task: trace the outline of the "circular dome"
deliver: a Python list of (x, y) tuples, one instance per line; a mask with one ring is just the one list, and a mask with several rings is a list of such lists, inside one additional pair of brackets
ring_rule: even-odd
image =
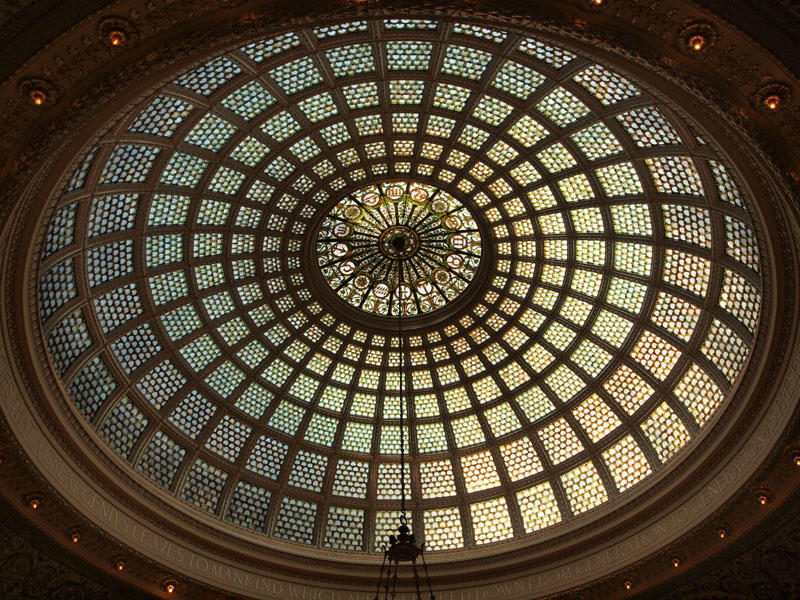
[[(77, 412), (145, 485), (154, 484), (221, 521), (302, 545), (372, 554), (397, 525), (400, 474), (399, 349), (396, 321), (378, 289), (397, 290), (416, 321), (452, 302), (451, 310), (403, 335), (410, 394), (405, 435), (412, 526), (431, 552), (485, 548), (511, 538), (528, 539), (612, 501), (633, 500), (638, 484), (687, 451), (732, 395), (753, 343), (761, 303), (760, 262), (752, 216), (725, 162), (696, 127), (633, 80), (565, 49), (509, 31), (455, 22), (385, 18), (290, 31), (213, 57), (157, 88), (90, 148), (53, 202), (39, 267), (39, 316), (52, 364)], [(394, 270), (400, 257), (408, 267), (408, 292)]]
[(368, 189), (340, 201), (326, 217), (319, 231), (317, 248), (319, 265), (328, 284), (334, 291), (351, 304), (367, 312), (380, 315), (397, 315), (401, 305), (403, 315), (415, 315), (436, 310), (460, 295), (474, 277), (479, 265), (482, 252), (480, 233), (472, 216), (461, 203), (445, 192), (423, 185), (396, 182), (382, 188)]

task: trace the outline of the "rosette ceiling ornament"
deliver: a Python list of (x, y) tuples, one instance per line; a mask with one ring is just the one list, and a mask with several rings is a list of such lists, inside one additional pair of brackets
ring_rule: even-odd
[(429, 312), (443, 307), (463, 292), (475, 275), (481, 258), (480, 234), (470, 213), (453, 196), (429, 186), (398, 182), (354, 194), (339, 202), (324, 221), (318, 235), (318, 259), (323, 275), (333, 290), (351, 304), (367, 312), (386, 315), (398, 313), (398, 307), (402, 306), (403, 314), (414, 315)]

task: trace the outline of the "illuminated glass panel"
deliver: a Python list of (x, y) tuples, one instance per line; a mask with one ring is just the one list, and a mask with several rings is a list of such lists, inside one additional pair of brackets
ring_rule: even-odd
[(200, 458), (197, 458), (186, 476), (181, 493), (183, 499), (201, 509), (212, 513), (216, 510), (219, 499), (227, 479), (228, 473), (204, 461)]
[(663, 402), (642, 422), (641, 428), (650, 441), (662, 462), (666, 461), (671, 457), (687, 443), (690, 437), (690, 433), (674, 411), (667, 403)]
[(229, 505), (226, 520), (247, 528), (262, 531), (265, 525), (266, 513), (271, 495), (270, 491), (244, 481), (238, 481)]
[(552, 46), (541, 41), (529, 38), (521, 40), (518, 50), (529, 55), (556, 68), (560, 68), (572, 61), (577, 56), (561, 48)]
[(533, 487), (518, 491), (516, 496), (525, 529), (529, 533), (548, 527), (561, 521), (561, 515), (550, 482), (544, 482)]
[[(381, 500), (390, 499), (400, 499), (401, 495), (401, 469), (399, 463), (382, 463), (378, 465), (377, 476), (377, 498)], [(404, 466), (406, 490), (408, 494), (408, 487), (411, 481), (410, 474), (410, 466), (407, 462)]]
[(386, 43), (387, 61), (388, 70), (425, 70), (429, 69), (431, 51), (433, 46), (430, 42), (410, 41), (392, 41)]
[(109, 157), (100, 176), (100, 184), (126, 183), (141, 183), (146, 180), (161, 149), (146, 146), (130, 144), (116, 146)]
[(449, 507), (424, 511), (423, 517), (425, 528), (425, 548), (433, 551), (440, 550), (448, 550), (463, 547), (464, 543), (461, 525), (460, 512), (458, 507)]
[(639, 91), (634, 85), (619, 75), (610, 71), (599, 65), (593, 65), (574, 76), (574, 80), (590, 92), (605, 105), (613, 104), (637, 95)]
[(293, 94), (304, 89), (323, 81), (322, 77), (313, 61), (310, 57), (304, 57), (282, 65), (270, 71), (271, 77), (289, 94)]
[(542, 470), (542, 465), (538, 456), (530, 439), (526, 437), (522, 437), (515, 441), (504, 445), (499, 448), (510, 480), (515, 481), (522, 479), (539, 472)]
[(489, 451), (479, 452), (479, 453), (461, 457), (461, 466), (467, 491), (469, 493), (480, 491), (500, 486), (500, 481), (492, 455)]
[(497, 88), (524, 100), (532, 93), (545, 81), (545, 77), (536, 71), (519, 63), (512, 61), (506, 61), (496, 76), (493, 85)]
[(717, 366), (729, 382), (733, 382), (742, 368), (748, 353), (747, 347), (743, 340), (729, 327), (717, 319), (713, 319), (701, 348), (701, 352)]
[(719, 305), (730, 313), (746, 326), (750, 333), (754, 331), (758, 319), (760, 303), (760, 295), (757, 289), (740, 274), (730, 270), (726, 269), (720, 297)]
[(328, 457), (302, 450), (298, 452), (289, 475), (288, 482), (291, 485), (312, 491), (320, 492), (328, 465)]
[(241, 72), (241, 68), (226, 57), (220, 57), (210, 61), (203, 65), (183, 75), (174, 81), (175, 84), (186, 88), (196, 93), (207, 96), (213, 93), (217, 89)]
[(673, 127), (656, 107), (644, 107), (621, 114), (616, 117), (639, 147), (647, 147), (661, 145), (680, 144), (680, 139)]
[(690, 411), (698, 425), (703, 426), (711, 417), (722, 402), (724, 397), (723, 393), (708, 373), (696, 364), (692, 364), (673, 390), (674, 394)]
[(505, 497), (498, 498), (470, 505), (475, 543), (482, 544), (495, 542), (510, 538), (514, 534)]
[(452, 465), (449, 460), (444, 460), (435, 462), (426, 462), (420, 463), (419, 468), (422, 498), (436, 498), (447, 497), (456, 495), (456, 488)]
[(665, 234), (669, 238), (710, 248), (712, 238), (710, 214), (708, 210), (699, 207), (670, 204), (662, 205), (662, 210), (664, 217)]
[(597, 470), (592, 462), (586, 462), (561, 476), (560, 479), (573, 513), (580, 514), (597, 506), (608, 500), (608, 494)]
[(652, 470), (644, 454), (635, 441), (633, 437), (629, 435), (603, 453), (603, 459), (611, 472), (618, 490), (624, 491), (651, 473)]
[(604, 123), (598, 122), (572, 135), (571, 138), (588, 159), (593, 160), (614, 155), (623, 151), (623, 147), (615, 136)]
[(326, 52), (327, 57), (335, 75), (339, 78), (366, 72), (374, 71), (374, 64), (371, 46), (367, 44), (356, 44), (354, 45), (346, 46), (335, 48)]
[(288, 446), (284, 443), (266, 436), (261, 436), (255, 445), (249, 458), (246, 467), (256, 473), (271, 479), (277, 479), (283, 467), (283, 463), (288, 451)]
[(162, 487), (169, 488), (186, 453), (185, 449), (178, 444), (163, 432), (159, 430), (154, 435), (144, 450), (137, 464), (139, 470)]
[(565, 419), (560, 418), (538, 431), (538, 434), (553, 463), (556, 464), (560, 463), (583, 450), (583, 446), (578, 437)]
[(300, 40), (296, 33), (293, 32), (289, 33), (281, 34), (266, 40), (260, 40), (240, 49), (251, 58), (254, 62), (259, 63), (282, 52), (300, 44)]
[(475, 80), (479, 79), (483, 73), (491, 58), (490, 54), (484, 51), (457, 45), (449, 45), (442, 66), (442, 72), (448, 74), (454, 75)]
[(361, 550), (363, 546), (364, 522), (365, 514), (363, 509), (333, 506), (329, 510), (326, 523), (325, 536), (323, 545), (328, 548), (347, 550)]
[[(400, 514), (398, 510), (390, 511), (378, 510), (375, 517), (374, 540), (374, 551), (378, 552), (383, 552), (384, 548), (389, 545), (389, 535), (396, 536), (399, 524), (399, 520)], [(409, 512), (407, 515), (407, 525), (413, 532), (413, 515)]]
[(610, 197), (641, 194), (643, 190), (641, 183), (635, 170), (631, 163), (619, 163), (621, 164), (611, 165), (597, 170), (596, 174), (602, 186), (605, 193)]
[(537, 109), (557, 125), (563, 127), (581, 118), (589, 113), (589, 109), (576, 97), (570, 92), (560, 87), (555, 89), (536, 105)]
[(611, 396), (624, 409), (631, 415), (635, 412), (653, 395), (654, 391), (652, 387), (648, 384), (636, 373), (626, 365), (621, 365), (611, 377), (602, 385)]
[(242, 423), (226, 415), (212, 433), (206, 443), (206, 447), (230, 461), (235, 461), (243, 445), (250, 433), (250, 428)]
[(524, 115), (509, 128), (508, 133), (518, 142), (527, 147), (532, 146), (547, 136), (549, 133), (545, 127), (528, 115)]
[(668, 194), (703, 195), (703, 189), (699, 174), (692, 159), (684, 156), (666, 156), (645, 159), (652, 175), (657, 191)]
[(275, 99), (257, 82), (250, 82), (237, 90), (223, 100), (222, 104), (235, 112), (244, 119), (250, 120), (275, 102)]
[(103, 421), (98, 430), (102, 436), (117, 453), (124, 457), (128, 456), (137, 440), (144, 430), (149, 421), (142, 411), (126, 397), (123, 397), (116, 402)]
[(318, 504), (286, 496), (282, 500), (273, 532), (276, 537), (299, 543), (312, 544), (314, 527)]
[(572, 410), (573, 414), (594, 443), (599, 441), (622, 425), (622, 422), (615, 413), (597, 394), (594, 394)]
[(165, 137), (171, 137), (190, 113), (194, 106), (184, 100), (166, 95), (162, 95), (155, 98), (136, 118), (129, 126), (129, 132), (140, 133)]

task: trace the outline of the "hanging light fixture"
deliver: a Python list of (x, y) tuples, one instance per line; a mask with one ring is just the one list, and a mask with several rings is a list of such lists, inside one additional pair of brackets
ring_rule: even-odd
[(424, 578), (431, 600), (435, 600), (430, 582), (427, 565), (424, 555), (424, 544), (418, 546), (415, 537), (408, 524), (406, 513), (404, 416), (406, 401), (404, 394), (404, 343), (402, 323), (403, 307), (401, 301), (401, 296), (404, 285), (404, 261), (408, 250), (407, 245), (413, 232), (405, 225), (400, 225), (391, 232), (392, 238), (387, 240), (395, 251), (395, 263), (398, 274), (395, 296), (397, 303), (399, 349), (400, 354), (399, 365), (400, 372), (399, 391), (400, 417), (400, 462), (401, 484), (401, 506), (397, 536), (390, 534), (388, 547), (384, 546), (384, 554), (376, 589), (375, 600), (387, 600), (396, 598), (397, 582), (400, 563), (411, 563), (414, 579), (414, 588), (418, 600), (423, 598), (419, 571), (417, 565), (417, 559), (421, 560), (424, 571)]

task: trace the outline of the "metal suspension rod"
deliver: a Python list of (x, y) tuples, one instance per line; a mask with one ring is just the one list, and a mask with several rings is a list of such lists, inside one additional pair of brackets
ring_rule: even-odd
[[(388, 552), (384, 549), (384, 554), (382, 564), (380, 570), (379, 578), (377, 582), (375, 595), (374, 600), (379, 600), (380, 590), (381, 585), (386, 564)], [(387, 574), (387, 581), (388, 579), (388, 572)]]
[[(399, 362), (400, 372), (399, 394), (400, 404), (400, 430), (401, 484), (401, 512), (403, 523), (405, 525), (406, 517), (405, 471), (405, 457), (404, 446), (405, 442), (404, 429), (404, 406), (405, 402), (404, 397), (404, 342), (402, 326), (402, 306), (400, 293), (397, 294), (398, 308), (398, 331), (400, 351), (400, 358)], [(399, 260), (400, 268), (400, 281), (398, 285), (398, 290), (404, 282), (403, 262)]]
[(388, 565), (386, 573), (386, 579), (384, 589), (385, 593), (384, 594), (384, 600), (388, 600), (389, 598), (390, 580), (391, 576), (391, 572), (392, 562), (390, 558)]
[(395, 567), (393, 579), (392, 583), (391, 600), (395, 600), (396, 596), (397, 578), (399, 566), (399, 561), (394, 561)]
[(420, 548), (421, 549), (420, 556), (421, 556), (425, 573), (425, 577), (429, 590), (430, 596), (430, 600), (435, 600), (435, 596), (433, 592), (430, 580), (427, 564), (425, 560), (425, 544), (422, 544)]
[(422, 600), (422, 597), (420, 587), (419, 575), (416, 562), (416, 558), (412, 559), (412, 564), (415, 586), (417, 596), (417, 600)]

